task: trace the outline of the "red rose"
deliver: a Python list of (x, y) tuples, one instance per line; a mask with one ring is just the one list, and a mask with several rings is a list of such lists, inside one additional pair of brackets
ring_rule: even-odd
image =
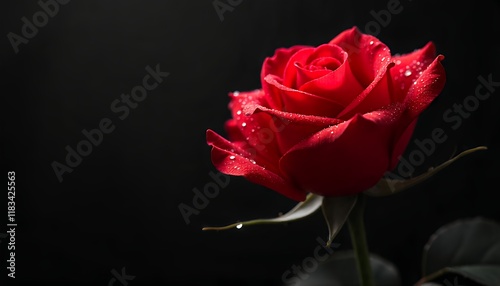
[(261, 73), (262, 89), (246, 92), (230, 92), (230, 108), (233, 118), (227, 121), (225, 126), (231, 142), (211, 130), (207, 130), (207, 143), (212, 146), (212, 162), (219, 171), (228, 175), (243, 176), (250, 181), (272, 189), (292, 199), (301, 201), (310, 193), (326, 196), (341, 196), (357, 194), (375, 185), (386, 172), (395, 168), (413, 133), (418, 117), (441, 91), (445, 83), (445, 71), (440, 62), (445, 57), (436, 55), (434, 44), (429, 43), (422, 48), (406, 55), (392, 56), (389, 48), (374, 36), (363, 34), (355, 27), (343, 32), (328, 43), (317, 47), (299, 46), (278, 49), (274, 56), (265, 60)]

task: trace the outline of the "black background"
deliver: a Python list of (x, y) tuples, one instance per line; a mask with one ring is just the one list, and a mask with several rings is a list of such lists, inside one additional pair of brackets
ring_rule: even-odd
[[(61, 6), (57, 14), (15, 53), (7, 37), (9, 31), (21, 35), (21, 17), (31, 18), (40, 8), (36, 1), (9, 1), (1, 7), (2, 135), (4, 171), (16, 171), (17, 248), (16, 283), (30, 285), (107, 285), (113, 277), (112, 269), (135, 276), (128, 285), (280, 285), (283, 272), (312, 254), (318, 237), (326, 238), (327, 230), (320, 213), (286, 225), (266, 225), (221, 232), (202, 232), (202, 226), (224, 224), (257, 217), (271, 217), (292, 207), (295, 203), (271, 191), (234, 176), (208, 206), (186, 224), (178, 209), (180, 203), (192, 204), (193, 188), (201, 189), (212, 180), (208, 173), (214, 170), (205, 140), (205, 131), (209, 128), (225, 135), (222, 125), (229, 117), (227, 92), (259, 88), (261, 63), (278, 48), (299, 44), (318, 45), (327, 42), (340, 32), (355, 25), (367, 33), (366, 24), (376, 19), (370, 12), (386, 9), (388, 1), (286, 1), (244, 0), (220, 19), (211, 1), (73, 1)], [(422, 248), (429, 237), (438, 227), (457, 219), (479, 216), (500, 220), (497, 179), (499, 152), (498, 90), (484, 102), (455, 131), (442, 117), (445, 111), (474, 93), (480, 75), (500, 82), (500, 47), (498, 43), (500, 7), (496, 1), (468, 1), (450, 6), (443, 1), (401, 0), (402, 11), (374, 33), (396, 53), (407, 53), (433, 40), (438, 51), (446, 57), (443, 63), (447, 73), (447, 83), (442, 93), (422, 115), (414, 137), (427, 139), (434, 128), (443, 128), (449, 137), (415, 172), (419, 173), (468, 148), (486, 144), (490, 149), (464, 158), (423, 184), (399, 195), (369, 201), (366, 210), (368, 240), (371, 251), (395, 263), (401, 272), (403, 285), (410, 285), (419, 279)], [(53, 161), (64, 163), (67, 145), (73, 147), (84, 138), (81, 130), (97, 128), (101, 118), (111, 118), (116, 128), (60, 183), (51, 166)], [(142, 82), (146, 66), (157, 66), (171, 74), (123, 121), (110, 108), (110, 103)], [(1, 242), (0, 280), (6, 280), (6, 244)], [(344, 229), (337, 239), (342, 250), (350, 248), (348, 235)], [(3, 230), (7, 221), (6, 206), (1, 224)], [(407, 151), (415, 150), (415, 144), (411, 143)], [(0, 200), (6, 200), (6, 189)]]

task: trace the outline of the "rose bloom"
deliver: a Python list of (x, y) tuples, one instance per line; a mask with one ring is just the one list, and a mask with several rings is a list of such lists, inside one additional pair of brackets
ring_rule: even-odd
[(233, 117), (224, 124), (230, 142), (211, 130), (207, 130), (207, 143), (212, 146), (211, 157), (214, 166), (221, 172), (229, 175), (242, 176), (254, 183), (262, 185), (294, 200), (301, 201), (310, 193), (326, 196), (345, 196), (360, 193), (375, 185), (386, 173), (396, 167), (412, 136), (418, 117), (442, 90), (445, 83), (445, 72), (441, 62), (444, 57), (436, 54), (435, 47), (431, 41), (422, 48), (403, 55), (392, 55), (388, 47), (374, 36), (362, 33), (354, 27), (341, 33), (328, 43), (316, 47), (298, 46), (277, 49), (273, 56), (265, 59), (261, 73), (261, 89), (245, 92), (230, 92), (230, 109)]

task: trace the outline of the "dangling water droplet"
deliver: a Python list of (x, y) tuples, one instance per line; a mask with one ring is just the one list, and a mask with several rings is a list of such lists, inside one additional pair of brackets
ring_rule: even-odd
[(241, 229), (243, 225), (244, 224), (239, 224), (236, 226), (237, 229)]
[(240, 125), (243, 127), (246, 127), (247, 124), (244, 122)]
[(233, 155), (229, 157), (230, 160), (234, 160), (235, 158), (235, 156)]
[(234, 97), (237, 97), (239, 95), (239, 91), (234, 91), (233, 94)]
[(409, 76), (413, 73), (409, 70), (406, 70), (404, 74), (407, 78)]

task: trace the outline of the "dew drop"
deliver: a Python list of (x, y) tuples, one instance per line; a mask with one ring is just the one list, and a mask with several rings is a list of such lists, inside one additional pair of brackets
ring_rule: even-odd
[(382, 62), (385, 61), (386, 57), (382, 57), (381, 60)]
[(234, 97), (237, 97), (239, 95), (239, 91), (234, 91), (233, 94)]
[(374, 44), (374, 41), (370, 41), (369, 44), (372, 45)]
[(397, 65), (401, 64), (401, 61), (400, 60), (396, 60), (395, 63)]
[(241, 229), (243, 225), (244, 224), (239, 224), (236, 226), (237, 229)]
[(252, 164), (256, 164), (256, 161), (255, 161), (251, 159), (250, 161)]
[(241, 115), (242, 111), (240, 110), (239, 109), (236, 113), (237, 115)]
[(244, 122), (240, 125), (243, 127), (246, 127), (247, 123), (246, 125), (246, 122)]
[(404, 74), (407, 78), (409, 76), (413, 73), (409, 70), (406, 70)]
[(234, 160), (235, 158), (235, 156), (233, 155), (229, 157), (230, 160)]

